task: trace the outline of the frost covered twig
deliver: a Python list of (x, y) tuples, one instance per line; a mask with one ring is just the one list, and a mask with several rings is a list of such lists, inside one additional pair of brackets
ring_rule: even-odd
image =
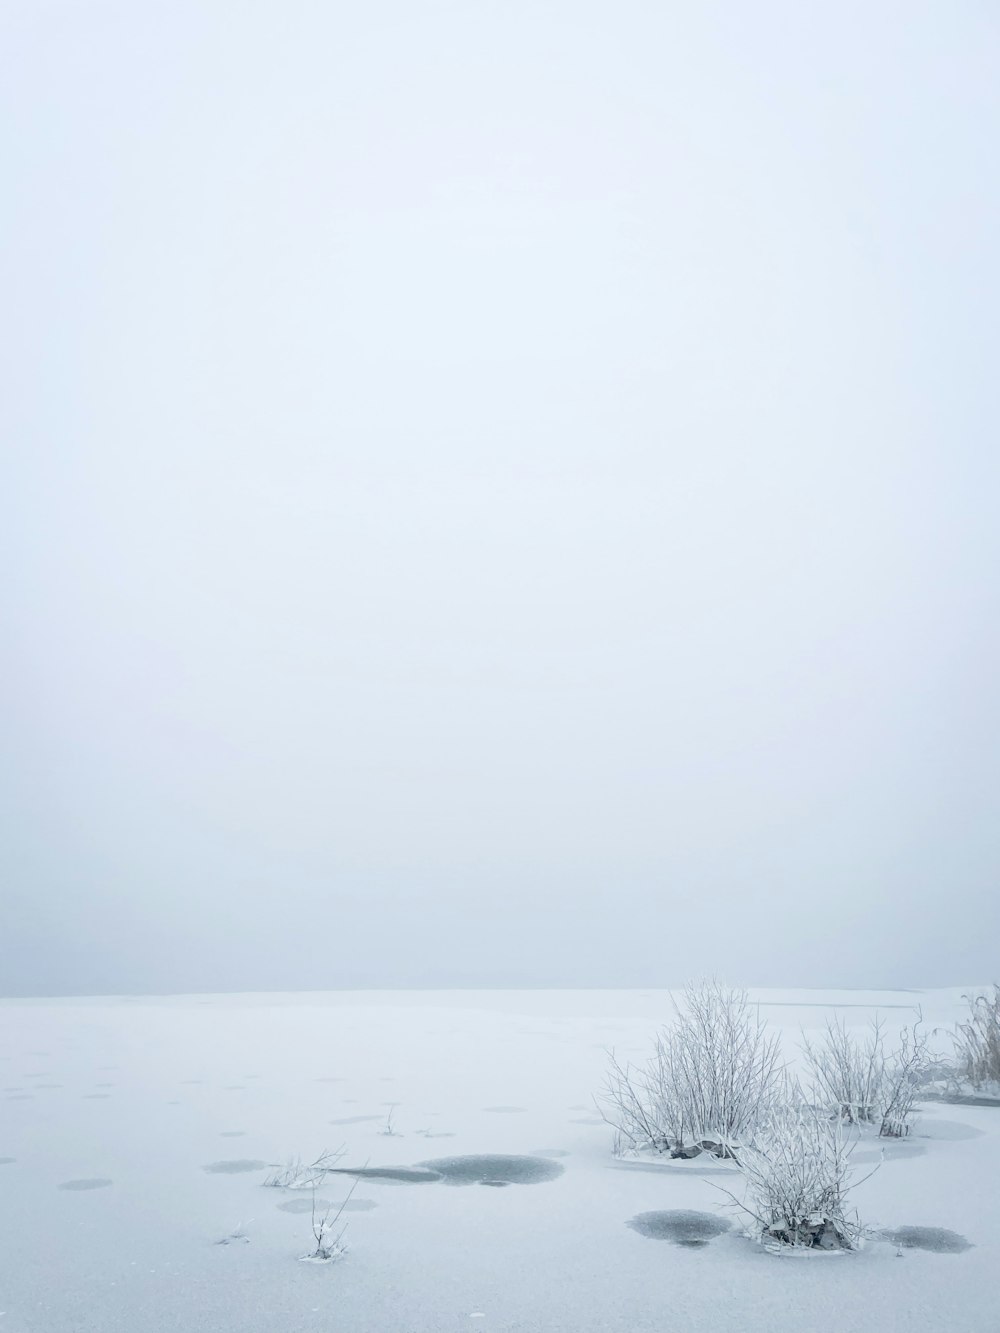
[(328, 1206), (322, 1214), (317, 1214), (315, 1188), (312, 1194), (311, 1227), (316, 1246), (311, 1254), (305, 1255), (303, 1259), (318, 1262), (329, 1262), (346, 1253), (347, 1248), (343, 1240), (346, 1229), (346, 1224), (337, 1231), (337, 1225), (359, 1182), (356, 1178), (336, 1213), (331, 1217), (333, 1205)]
[(303, 1163), (301, 1157), (292, 1158), (282, 1167), (276, 1167), (262, 1183), (268, 1187), (294, 1189), (303, 1189), (314, 1188), (323, 1178), (326, 1173), (334, 1168), (344, 1155), (344, 1147), (334, 1150), (324, 1150), (312, 1163)]

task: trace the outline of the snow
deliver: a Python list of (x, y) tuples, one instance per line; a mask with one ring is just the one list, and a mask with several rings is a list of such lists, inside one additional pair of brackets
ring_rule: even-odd
[[(294, 1333), (335, 1328), (350, 1333), (437, 1333), (469, 1327), (502, 1330), (764, 1333), (780, 1327), (803, 1333), (905, 1329), (909, 1333), (995, 1333), (1000, 1326), (1000, 1108), (927, 1102), (910, 1138), (886, 1147), (884, 1164), (853, 1198), (865, 1224), (921, 1239), (903, 1228), (944, 1228), (972, 1243), (939, 1252), (871, 1240), (861, 1252), (783, 1260), (744, 1238), (719, 1186), (739, 1187), (731, 1167), (721, 1162), (619, 1162), (611, 1156), (611, 1133), (593, 1110), (609, 1047), (638, 1060), (671, 1008), (668, 991), (642, 991), (350, 992), (0, 1002), (0, 1305), (3, 1333)], [(418, 1168), (413, 1180), (365, 1176), (344, 1213), (346, 1252), (334, 1263), (298, 1263), (314, 1246), (310, 1213), (280, 1206), (303, 1194), (261, 1187), (270, 1167), (344, 1146), (343, 1166)], [(919, 1006), (929, 1027), (947, 1028), (964, 1013), (965, 986), (946, 991), (752, 992), (790, 1052), (801, 1029), (819, 1030), (831, 1014), (861, 1026), (877, 1011), (903, 1025)], [(435, 1177), (422, 1164), (471, 1154), (544, 1157), (563, 1168), (493, 1189)], [(328, 1174), (317, 1194), (339, 1206), (354, 1177)], [(710, 1215), (733, 1224), (718, 1236), (689, 1213)], [(672, 1243), (678, 1224), (699, 1243)], [(856, 1158), (879, 1159), (874, 1139)]]

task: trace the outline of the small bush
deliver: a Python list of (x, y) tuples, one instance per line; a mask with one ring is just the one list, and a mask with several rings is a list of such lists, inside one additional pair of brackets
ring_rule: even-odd
[(960, 1074), (975, 1088), (1000, 1089), (1000, 984), (994, 983), (992, 995), (984, 994), (965, 996), (969, 1009), (969, 1019), (958, 1026), (955, 1042)]
[(882, 1021), (875, 1019), (864, 1043), (860, 1042), (840, 1019), (828, 1020), (823, 1038), (815, 1044), (803, 1036), (802, 1049), (810, 1072), (813, 1095), (817, 1101), (835, 1111), (848, 1124), (871, 1123), (877, 1119), (885, 1062)]
[(830, 1118), (801, 1104), (775, 1109), (759, 1127), (753, 1144), (739, 1149), (735, 1159), (745, 1181), (743, 1199), (724, 1191), (751, 1220), (751, 1229), (760, 1241), (783, 1247), (828, 1250), (849, 1250), (857, 1248), (863, 1231), (856, 1216), (847, 1212), (846, 1197), (854, 1185), (849, 1161), (854, 1144), (845, 1142), (843, 1120)]
[(896, 1048), (889, 1052), (886, 1047), (884, 1021), (875, 1017), (863, 1042), (853, 1035), (844, 1022), (835, 1019), (828, 1022), (823, 1038), (815, 1044), (804, 1037), (802, 1047), (810, 1074), (811, 1092), (815, 1101), (849, 1125), (877, 1125), (880, 1136), (900, 1137), (909, 1132), (909, 1117), (913, 1110), (920, 1083), (928, 1067), (927, 1039), (921, 1028), (921, 1020), (902, 1030)]
[(652, 1058), (642, 1067), (622, 1066), (611, 1053), (607, 1082), (598, 1103), (603, 1117), (616, 1129), (616, 1147), (691, 1157), (706, 1149), (720, 1156), (730, 1156), (734, 1147), (752, 1135), (757, 1123), (781, 1098), (784, 1075), (779, 1063), (779, 1038), (770, 1034), (744, 990), (726, 988), (714, 981), (687, 987), (672, 1023), (659, 1034)]

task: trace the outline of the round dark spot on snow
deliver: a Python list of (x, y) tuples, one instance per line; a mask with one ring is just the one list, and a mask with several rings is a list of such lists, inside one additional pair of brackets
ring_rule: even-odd
[(331, 1120), (329, 1123), (333, 1125), (348, 1125), (374, 1121), (380, 1121), (384, 1117), (377, 1115), (357, 1115), (353, 1116)]
[(919, 1226), (904, 1226), (882, 1233), (883, 1238), (905, 1248), (914, 1248), (939, 1253), (960, 1253), (972, 1248), (972, 1243), (959, 1234), (943, 1228)]
[(433, 1170), (402, 1167), (362, 1167), (360, 1168), (336, 1168), (326, 1174), (342, 1174), (377, 1182), (409, 1184), (434, 1182), (441, 1179), (440, 1173)]
[(254, 1159), (236, 1159), (232, 1160), (223, 1160), (210, 1163), (203, 1166), (204, 1171), (217, 1174), (235, 1174), (251, 1172), (263, 1169), (267, 1166), (266, 1162)]
[(84, 1178), (67, 1181), (60, 1184), (58, 1188), (65, 1191), (85, 1191), (94, 1190), (110, 1186), (113, 1182), (107, 1178)]
[[(376, 1201), (358, 1198), (352, 1198), (340, 1203), (333, 1203), (328, 1200), (316, 1198), (315, 1205), (317, 1214), (321, 1214), (329, 1209), (332, 1215), (339, 1210), (346, 1212), (353, 1212), (369, 1211), (377, 1207)], [(295, 1214), (311, 1214), (313, 1207), (312, 1198), (293, 1198), (278, 1204), (277, 1207), (282, 1211)]]
[(10, 1164), (15, 1162), (17, 1158), (11, 1157), (0, 1157), (0, 1165)]
[(494, 1154), (484, 1154), (441, 1158), (418, 1164), (441, 1176), (446, 1184), (460, 1185), (483, 1184), (500, 1185), (546, 1183), (563, 1175), (564, 1168), (550, 1158)]
[(640, 1213), (625, 1224), (641, 1235), (652, 1239), (665, 1240), (689, 1248), (702, 1248), (713, 1238), (729, 1230), (729, 1223), (710, 1214), (691, 1210), (668, 1210)]
[(491, 1113), (506, 1114), (521, 1113), (526, 1111), (525, 1107), (520, 1106), (502, 1105), (492, 1106), (483, 1108), (484, 1111)]

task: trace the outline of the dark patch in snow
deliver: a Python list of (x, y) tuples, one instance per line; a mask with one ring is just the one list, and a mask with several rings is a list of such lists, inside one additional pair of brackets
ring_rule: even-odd
[(106, 1099), (110, 1098), (110, 1094), (106, 1093), (92, 1093), (90, 1094), (84, 1094), (82, 1099)]
[(253, 1159), (234, 1159), (217, 1161), (204, 1165), (202, 1169), (207, 1172), (218, 1174), (233, 1174), (246, 1173), (264, 1169), (268, 1164), (264, 1161)]
[(7, 1095), (6, 1100), (27, 1100), (34, 1099), (34, 1094), (28, 1093), (15, 1093)]
[(730, 1230), (729, 1223), (710, 1214), (691, 1210), (670, 1210), (640, 1213), (625, 1224), (644, 1237), (660, 1240), (666, 1240), (686, 1248), (704, 1248), (711, 1239)]
[(985, 1131), (958, 1121), (942, 1120), (927, 1118), (921, 1122), (916, 1137), (924, 1139), (947, 1141), (958, 1141), (971, 1139), (984, 1136)]
[(440, 1158), (418, 1164), (438, 1173), (446, 1184), (460, 1185), (483, 1184), (534, 1184), (552, 1181), (563, 1174), (564, 1168), (550, 1158), (492, 1154)]
[(376, 1115), (356, 1115), (343, 1118), (331, 1120), (329, 1123), (333, 1125), (348, 1125), (374, 1121), (381, 1121), (383, 1117)]
[(440, 1180), (441, 1176), (439, 1172), (433, 1170), (401, 1167), (363, 1167), (359, 1168), (335, 1168), (326, 1174), (343, 1174), (371, 1181), (409, 1184), (428, 1183)]
[(922, 1100), (952, 1105), (1000, 1108), (1000, 1097), (992, 1097), (985, 1094), (934, 1092), (925, 1092), (920, 1095)]
[(71, 1180), (59, 1184), (58, 1189), (66, 1191), (85, 1191), (94, 1190), (110, 1186), (113, 1182), (107, 1178), (85, 1178)]
[(40, 1083), (35, 1085), (37, 1089), (56, 1089), (61, 1088), (65, 1085), (58, 1083)]
[(223, 1137), (232, 1138), (245, 1136), (246, 1132), (244, 1131), (222, 1131), (219, 1136)]
[(245, 1090), (245, 1085), (226, 1085), (224, 1090)]
[(905, 1226), (881, 1233), (882, 1238), (905, 1248), (915, 1248), (938, 1253), (961, 1253), (973, 1247), (971, 1242), (959, 1234), (943, 1228), (919, 1226)]
[[(377, 1207), (376, 1201), (358, 1198), (347, 1199), (343, 1204), (332, 1203), (328, 1200), (316, 1198), (315, 1205), (317, 1215), (321, 1215), (329, 1209), (332, 1215), (340, 1209), (345, 1212), (354, 1211), (358, 1212), (371, 1210)], [(311, 1198), (293, 1198), (278, 1204), (279, 1210), (289, 1213), (298, 1214), (311, 1214), (313, 1209), (313, 1202)]]
[(17, 1158), (11, 1157), (0, 1157), (0, 1165), (10, 1164), (15, 1162)]

